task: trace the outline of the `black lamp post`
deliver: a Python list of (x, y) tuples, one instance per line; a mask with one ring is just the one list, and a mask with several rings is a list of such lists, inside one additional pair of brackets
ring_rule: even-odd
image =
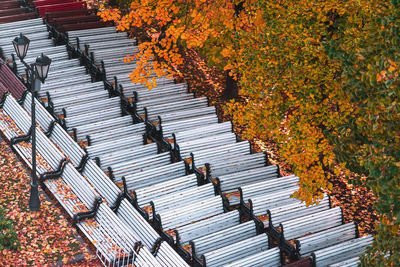
[(51, 62), (50, 58), (42, 54), (36, 59), (35, 63), (30, 65), (25, 62), (24, 59), (27, 53), (29, 46), (30, 40), (21, 33), (20, 36), (15, 38), (12, 42), (17, 55), (20, 60), (28, 70), (28, 76), (30, 76), (31, 98), (31, 126), (30, 130), (32, 141), (31, 140), (32, 148), (32, 162), (31, 185), (31, 189), (29, 203), (29, 207), (31, 211), (38, 211), (40, 208), (40, 202), (38, 194), (38, 186), (36, 174), (36, 141), (35, 106), (35, 94), (40, 88), (40, 80), (43, 84), (47, 77), (49, 69)]

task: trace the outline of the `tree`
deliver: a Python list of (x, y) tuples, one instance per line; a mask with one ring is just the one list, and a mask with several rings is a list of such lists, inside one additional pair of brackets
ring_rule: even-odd
[(363, 185), (371, 189), (378, 198), (376, 208), (380, 221), (373, 245), (362, 259), (362, 265), (367, 265), (400, 266), (400, 119), (399, 106), (400, 90), (398, 78), (399, 74), (399, 56), (400, 40), (398, 31), (400, 19), (399, 1), (363, 1), (362, 5), (356, 1), (349, 1), (345, 4), (333, 1), (325, 1), (319, 4), (314, 1), (302, 1), (298, 4), (290, 3), (259, 1), (267, 25), (258, 37), (245, 32), (241, 39), (243, 51), (241, 61), (236, 68), (240, 76), (242, 101), (232, 101), (227, 107), (236, 122), (246, 127), (247, 138), (273, 139), (278, 144), (282, 158), (292, 166), (296, 175), (300, 176), (300, 190), (294, 195), (309, 203), (318, 199), (320, 190), (329, 188), (329, 178), (332, 172), (351, 171), (358, 175), (355, 179), (348, 179), (351, 183)]
[(117, 9), (105, 9), (101, 14), (105, 20), (114, 20), (120, 30), (142, 29), (148, 33), (149, 39), (139, 45), (140, 54), (125, 60), (136, 60), (137, 64), (131, 75), (132, 81), (146, 83), (150, 87), (156, 86), (154, 75), (179, 74), (176, 67), (182, 63), (181, 49), (195, 48), (207, 59), (208, 63), (228, 72), (239, 84), (239, 97), (231, 100), (227, 105), (226, 112), (231, 115), (234, 121), (245, 128), (244, 137), (274, 140), (278, 147), (281, 158), (291, 166), (295, 174), (300, 177), (300, 188), (294, 195), (309, 204), (317, 202), (331, 186), (329, 178), (342, 172), (355, 172), (359, 177), (349, 181), (369, 187), (379, 199), (376, 208), (381, 217), (377, 238), (363, 261), (364, 265), (382, 263), (399, 266), (400, 184), (399, 178), (400, 158), (400, 135), (399, 100), (400, 94), (398, 80), (400, 38), (398, 34), (399, 16), (398, 0), (386, 1), (331, 0), (319, 1), (266, 1), (202, 0), (182, 1), (162, 0), (158, 1), (134, 0), (125, 14)]
[(159, 1), (138, 0), (131, 2), (130, 7), (123, 15), (121, 10), (112, 8), (104, 9), (100, 14), (104, 21), (111, 20), (115, 22), (118, 30), (124, 31), (135, 30), (145, 31), (149, 38), (138, 46), (140, 51), (137, 55), (126, 57), (127, 61), (137, 61), (137, 65), (130, 76), (133, 82), (145, 83), (150, 89), (156, 85), (154, 77), (166, 75), (180, 75), (177, 66), (183, 63), (180, 49), (197, 49), (203, 56), (207, 57), (209, 64), (216, 65), (229, 72), (230, 76), (236, 78), (232, 70), (236, 58), (234, 54), (239, 50), (238, 31), (251, 31), (254, 27), (255, 17), (254, 0), (240, 1), (223, 0), (211, 1), (204, 0), (178, 1), (163, 0)]
[(258, 32), (241, 32), (240, 44), (241, 54), (235, 69), (241, 78), (240, 80), (242, 100), (229, 103), (226, 111), (232, 115), (235, 122), (245, 126), (245, 134), (247, 138), (270, 139), (277, 143), (281, 158), (292, 166), (294, 173), (300, 177), (300, 190), (294, 195), (310, 204), (321, 199), (324, 189), (330, 189), (329, 177), (341, 171), (343, 166), (337, 164), (332, 145), (325, 134), (332, 132), (354, 109), (347, 94), (343, 92), (340, 79), (341, 67), (338, 60), (329, 58), (326, 53), (324, 44), (326, 39), (331, 33), (335, 17), (333, 13), (343, 15), (357, 7), (346, 7), (339, 1), (322, 1), (318, 4), (314, 1), (289, 2), (284, 1), (258, 1), (256, 8), (262, 12), (262, 18), (265, 23)]
[[(345, 164), (347, 168), (360, 175), (350, 182), (357, 184), (363, 184), (370, 188), (378, 198), (378, 202), (375, 207), (381, 217), (374, 243), (362, 260), (363, 265), (400, 266), (400, 260), (400, 114), (399, 110), (400, 94), (399, 68), (400, 62), (400, 38), (399, 34), (400, 20), (400, 10), (399, 1), (366, 1), (364, 5), (372, 8), (363, 8), (359, 13), (346, 20), (339, 21), (337, 26), (343, 29), (340, 34), (331, 38), (328, 47), (328, 54), (333, 58), (339, 59), (343, 67), (343, 89), (350, 97), (351, 101), (357, 108), (357, 114), (351, 114), (339, 125), (337, 130), (331, 139), (335, 146), (334, 151), (338, 160)], [(355, 29), (354, 24), (363, 26)]]

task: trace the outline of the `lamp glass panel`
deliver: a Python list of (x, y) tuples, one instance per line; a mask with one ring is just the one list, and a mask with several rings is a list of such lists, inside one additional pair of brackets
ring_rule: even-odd
[(48, 57), (42, 54), (41, 56), (37, 57), (35, 64), (36, 73), (37, 73), (39, 79), (43, 82), (47, 77), (49, 69), (51, 63), (51, 59)]
[(36, 66), (35, 64), (36, 69), (39, 79), (43, 80), (47, 78), (48, 71), (49, 69), (49, 65), (41, 66), (36, 64)]

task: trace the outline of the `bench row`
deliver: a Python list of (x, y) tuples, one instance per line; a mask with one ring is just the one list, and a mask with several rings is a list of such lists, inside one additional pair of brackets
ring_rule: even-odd
[[(156, 209), (157, 204), (152, 203), (154, 204), (154, 207), (152, 208)], [(167, 215), (164, 215), (164, 220), (166, 218), (168, 218), (165, 220), (168, 220), (168, 219), (169, 217), (165, 217)], [(171, 217), (171, 218), (175, 216), (176, 218), (176, 214), (172, 214)], [(167, 222), (166, 226), (169, 227), (169, 224), (167, 224), (171, 222), (168, 221)], [(178, 210), (181, 212), (178, 214), (182, 214), (183, 210)], [(207, 192), (210, 192), (209, 188), (208, 190), (207, 188)], [(196, 143), (200, 143), (202, 142), (198, 142)], [(157, 205), (160, 206), (160, 204)], [(198, 190), (200, 189), (195, 189)], [(179, 223), (178, 221), (177, 223)], [(196, 195), (197, 197), (197, 194)]]
[[(12, 107), (16, 108), (16, 103), (15, 101), (14, 105), (10, 105), (10, 101), (8, 101), (12, 98), (8, 97), (5, 100), (4, 105), (3, 107), (8, 109), (12, 109), (10, 108)], [(66, 167), (66, 171), (68, 168), (68, 170), (72, 169), (73, 171), (73, 168), (70, 168)], [(54, 155), (52, 157), (48, 157), (52, 159), (53, 159)], [(70, 172), (65, 172), (67, 176), (67, 174)], [(135, 219), (140, 219), (140, 216), (137, 218)], [(41, 141), (37, 142), (40, 143), (41, 143)], [(131, 209), (131, 211), (135, 211), (133, 210)], [(44, 155), (44, 152), (40, 152), (43, 153)], [(55, 166), (57, 165), (52, 164)], [(67, 166), (69, 166), (68, 163)], [(20, 117), (19, 115), (18, 117)], [(40, 140), (42, 140), (41, 138)], [(54, 154), (53, 152), (52, 154)], [(126, 202), (125, 204), (127, 204)], [(141, 227), (143, 227), (142, 225)], [(122, 205), (121, 206), (122, 208)]]

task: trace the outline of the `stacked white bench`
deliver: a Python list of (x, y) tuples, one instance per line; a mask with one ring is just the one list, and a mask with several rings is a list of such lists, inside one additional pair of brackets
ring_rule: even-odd
[[(329, 249), (335, 247), (345, 246), (346, 242), (357, 242), (359, 236), (358, 233), (357, 225), (353, 223), (344, 223), (342, 211), (340, 207), (332, 208), (331, 206), (329, 196), (325, 196), (318, 205), (307, 206), (296, 199), (290, 198), (291, 194), (298, 189), (298, 184), (299, 178), (295, 176), (287, 176), (273, 179), (253, 184), (243, 186), (239, 189), (240, 195), (241, 211), (251, 218), (256, 219), (267, 215), (268, 220), (264, 224), (267, 229), (271, 239), (275, 239), (282, 251), (293, 261), (309, 256), (316, 251), (332, 251)], [(348, 255), (350, 257), (352, 252), (347, 253), (343, 250), (344, 261)], [(323, 259), (328, 256), (321, 256)]]
[[(111, 262), (115, 260), (121, 252), (132, 252), (131, 244), (139, 241), (137, 237), (111, 210), (102, 200), (96, 191), (74, 167), (70, 162), (65, 161), (64, 155), (57, 148), (43, 133), (38, 127), (36, 131), (37, 139), (37, 152), (41, 159), (37, 169), (38, 175), (45, 185), (52, 193), (66, 211), (74, 220), (77, 226), (94, 245), (105, 262)], [(11, 143), (13, 148), (22, 158), (28, 166), (31, 166), (31, 148), (19, 142), (14, 141), (16, 137), (29, 132), (30, 124), (30, 120), (29, 116), (11, 95), (7, 95), (2, 104), (0, 127), (2, 132)], [(112, 251), (112, 247), (120, 247), (121, 251)], [(94, 221), (86, 221), (90, 218), (94, 218)], [(26, 142), (30, 142), (28, 137)], [(124, 232), (123, 236), (119, 233)]]
[[(179, 97), (170, 93), (167, 89), (161, 87), (159, 92), (146, 94), (144, 90), (140, 91), (133, 86), (135, 91), (124, 90), (124, 86), (120, 86), (120, 90), (125, 94), (132, 92), (135, 102), (135, 110), (141, 115), (145, 114), (145, 123), (158, 121), (158, 125), (153, 127), (159, 131), (152, 132), (155, 138), (174, 139), (174, 152), (179, 160), (189, 158), (194, 154), (198, 167), (206, 162), (206, 178), (215, 184), (220, 193), (230, 194), (239, 187), (253, 184), (260, 181), (276, 182), (274, 180), (280, 176), (278, 166), (265, 166), (267, 162), (264, 155), (252, 155), (244, 149), (236, 148), (236, 136), (232, 134), (230, 124), (219, 124), (215, 121), (204, 119), (212, 114), (212, 109), (205, 110), (204, 117), (193, 116), (194, 111), (189, 109), (189, 105), (199, 110), (204, 107), (196, 106), (202, 102), (190, 100), (193, 96), (187, 95), (188, 99), (179, 101)], [(145, 199), (150, 201), (151, 209), (139, 198), (135, 189), (135, 195), (140, 209), (147, 213), (148, 218), (153, 220), (153, 225), (165, 239), (171, 242), (175, 239), (168, 234), (173, 227), (179, 233), (180, 227), (184, 227), (188, 219), (200, 222), (207, 219), (217, 209), (211, 205), (207, 206), (208, 202), (212, 203), (213, 198), (207, 199), (208, 194), (213, 194), (209, 187), (203, 186), (190, 188), (176, 193), (166, 190), (168, 194), (164, 193), (160, 198), (157, 191), (166, 186), (176, 185), (186, 180), (182, 178), (174, 180), (151, 185), (152, 189), (148, 191), (143, 187), (144, 192), (152, 192), (152, 196)], [(323, 205), (308, 208), (298, 203), (291, 203), (291, 199), (287, 197), (292, 192), (297, 189), (298, 178), (292, 177), (293, 183), (283, 187), (287, 190), (274, 198), (287, 201), (289, 210), (295, 208), (297, 212), (290, 215), (302, 214), (306, 215), (323, 208)], [(209, 238), (203, 237), (196, 241), (200, 246), (200, 254), (202, 248), (212, 249), (207, 242), (216, 238), (217, 234)], [(112, 75), (117, 74), (124, 69), (114, 64), (107, 73), (106, 78), (110, 79)], [(195, 262), (202, 262), (196, 252), (196, 242), (191, 241)], [(238, 199), (227, 197), (225, 202), (233, 205), (238, 203)], [(177, 206), (179, 197), (187, 206), (171, 209)], [(243, 230), (240, 234), (250, 233), (241, 225), (237, 228)], [(119, 77), (115, 81), (115, 87), (118, 81), (123, 84), (125, 80)], [(134, 177), (140, 173), (132, 173), (130, 177)], [(224, 148), (231, 153), (223, 153)], [(213, 154), (213, 150), (223, 152)], [(194, 211), (184, 212), (191, 209), (198, 209)], [(226, 236), (222, 230), (220, 236)], [(194, 123), (198, 117), (199, 124)], [(149, 172), (158, 169), (153, 167)], [(242, 179), (249, 175), (250, 179)], [(256, 202), (259, 208), (261, 202)], [(180, 254), (185, 254), (182, 249)], [(169, 102), (174, 103), (172, 107)], [(202, 192), (203, 197), (198, 193)], [(190, 204), (192, 199), (194, 204)], [(204, 215), (208, 211), (209, 215)]]
[[(45, 111), (41, 105), (39, 105), (39, 109), (44, 112), (45, 116), (41, 117), (46, 128), (52, 128), (52, 131), (48, 131), (50, 136), (58, 140), (59, 144), (64, 144), (63, 148), (65, 148), (67, 153), (75, 156), (74, 159), (76, 164), (83, 162), (83, 158), (86, 156), (85, 165), (81, 164), (82, 170), (81, 170), (84, 175), (92, 178), (91, 181), (95, 184), (99, 185), (104, 194), (109, 196), (105, 199), (110, 204), (118, 201), (121, 192), (116, 191), (117, 195), (110, 195), (110, 190), (106, 189), (114, 189), (106, 182), (104, 185), (104, 181), (108, 181), (111, 182), (97, 167), (87, 156), (84, 151), (77, 146), (78, 153), (72, 149), (68, 147), (73, 140), (63, 131), (60, 132), (61, 128), (53, 119), (49, 114), (45, 115)], [(135, 209), (134, 210), (128, 200), (123, 199), (115, 211), (123, 219), (125, 219), (127, 224), (137, 221), (141, 221), (148, 225)], [(149, 246), (155, 243), (157, 235), (151, 228), (146, 230), (152, 233), (150, 235), (149, 232), (143, 231), (143, 225), (139, 225), (135, 228), (138, 230), (142, 230), (143, 234), (143, 238), (140, 238)], [(30, 95), (21, 103), (27, 107), (30, 105)], [(121, 212), (127, 209), (130, 213), (125, 212), (126, 216)], [(131, 217), (133, 212), (136, 216)], [(79, 153), (79, 156), (75, 155)], [(112, 190), (115, 194), (115, 190)], [(76, 145), (76, 143), (72, 142)], [(113, 183), (111, 183), (114, 187)]]

